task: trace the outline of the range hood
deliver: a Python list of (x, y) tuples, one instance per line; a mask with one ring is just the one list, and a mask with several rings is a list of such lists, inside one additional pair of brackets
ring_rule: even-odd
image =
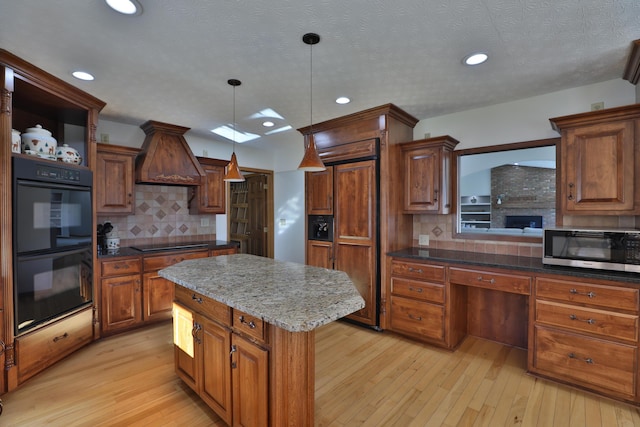
[(150, 120), (140, 126), (146, 135), (142, 148), (136, 159), (135, 178), (137, 184), (155, 184), (193, 186), (201, 185), (204, 181), (205, 173), (189, 147), (183, 135), (190, 129), (188, 128)]

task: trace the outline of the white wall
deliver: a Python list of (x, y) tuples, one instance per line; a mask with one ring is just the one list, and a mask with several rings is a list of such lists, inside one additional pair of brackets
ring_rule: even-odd
[(560, 135), (551, 128), (549, 118), (557, 117), (590, 111), (592, 103), (603, 101), (606, 108), (635, 104), (635, 92), (633, 84), (621, 79), (617, 79), (586, 86), (551, 93), (515, 101), (422, 120), (414, 127), (414, 139), (422, 139), (427, 132), (432, 136), (449, 135), (461, 141), (455, 149), (462, 149), (557, 137)]
[(304, 185), (305, 179), (304, 172), (296, 170), (295, 171), (279, 172), (274, 174), (274, 228), (275, 232), (274, 239), (274, 258), (279, 260), (295, 262), (305, 264), (305, 241), (304, 237), (305, 227)]

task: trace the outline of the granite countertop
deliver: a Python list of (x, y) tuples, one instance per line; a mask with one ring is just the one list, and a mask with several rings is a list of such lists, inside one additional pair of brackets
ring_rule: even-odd
[[(237, 247), (237, 243), (217, 240), (215, 241), (184, 241), (170, 242), (140, 245), (149, 248), (145, 251), (141, 251), (135, 246), (129, 246), (123, 247), (113, 250), (98, 251), (98, 259), (133, 256), (157, 254), (164, 252), (179, 251), (191, 251), (201, 249), (225, 249), (233, 247)], [(199, 247), (187, 247), (190, 245), (206, 245)]]
[(257, 317), (271, 324), (291, 332), (306, 332), (352, 313), (364, 307), (364, 301), (346, 273), (338, 271), (244, 254), (237, 254), (189, 260), (184, 261), (159, 271), (159, 275), (184, 287)]
[(541, 274), (558, 274), (577, 277), (633, 283), (640, 285), (640, 274), (634, 273), (558, 266), (542, 264), (542, 258), (511, 255), (492, 254), (473, 252), (449, 250), (411, 247), (406, 249), (390, 252), (386, 255), (399, 258), (422, 260), (457, 264), (501, 268), (524, 271)]

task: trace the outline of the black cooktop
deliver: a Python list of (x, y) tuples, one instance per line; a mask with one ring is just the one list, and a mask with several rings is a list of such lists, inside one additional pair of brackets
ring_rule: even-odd
[(207, 243), (157, 243), (155, 244), (139, 245), (135, 246), (131, 246), (132, 249), (137, 250), (142, 252), (165, 251), (173, 250), (190, 249), (205, 248), (210, 245)]

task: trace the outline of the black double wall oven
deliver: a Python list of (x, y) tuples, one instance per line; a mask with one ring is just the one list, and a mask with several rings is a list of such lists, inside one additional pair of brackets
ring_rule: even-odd
[(18, 157), (13, 157), (13, 245), (15, 334), (19, 335), (50, 320), (92, 304), (93, 297), (92, 292), (92, 241), (93, 237), (92, 206), (92, 174), (90, 170), (48, 161), (39, 161)]

